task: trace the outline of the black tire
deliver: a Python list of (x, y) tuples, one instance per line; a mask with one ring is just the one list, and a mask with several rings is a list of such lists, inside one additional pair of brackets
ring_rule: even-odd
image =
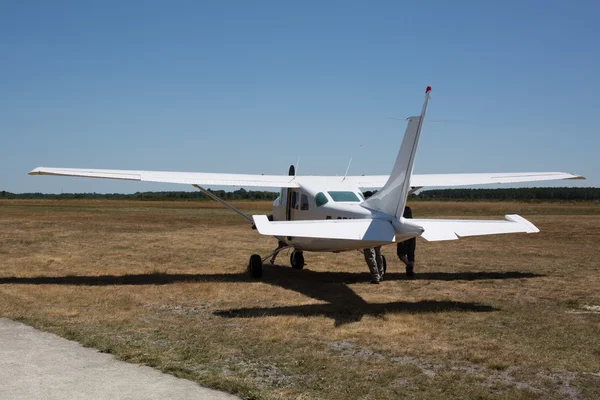
[(387, 264), (386, 257), (382, 255), (383, 265), (383, 269), (385, 275), (387, 272)]
[(303, 252), (301, 251), (293, 251), (290, 256), (290, 263), (293, 269), (303, 269), (304, 265), (304, 259)]
[(257, 254), (253, 254), (250, 258), (249, 264), (248, 266), (250, 274), (252, 277), (258, 279), (262, 277), (263, 271), (263, 266), (261, 257)]

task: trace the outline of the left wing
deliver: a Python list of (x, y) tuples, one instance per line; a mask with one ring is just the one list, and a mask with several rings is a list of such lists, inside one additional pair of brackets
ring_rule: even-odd
[[(495, 184), (529, 182), (554, 180), (577, 179), (586, 179), (582, 176), (563, 172), (527, 172), (523, 173), (470, 173), (448, 174), (412, 174), (410, 181), (410, 187), (442, 187), (465, 186), (487, 184)], [(347, 176), (344, 181), (354, 182), (359, 188), (365, 188), (374, 189), (383, 187), (387, 181), (389, 177), (388, 175), (373, 175), (369, 176)]]
[(508, 233), (536, 233), (540, 230), (526, 219), (518, 215), (506, 215), (506, 220), (460, 220), (438, 219), (409, 219), (410, 224), (421, 226), (425, 230), (420, 236), (429, 241), (455, 240), (461, 237)]
[(39, 167), (29, 172), (29, 175), (48, 175), (81, 177), (115, 179), (167, 183), (187, 184), (203, 186), (213, 185), (228, 186), (295, 188), (299, 187), (293, 176), (281, 175), (224, 174), (222, 173), (204, 173), (182, 172), (119, 170), (91, 169), (56, 168)]

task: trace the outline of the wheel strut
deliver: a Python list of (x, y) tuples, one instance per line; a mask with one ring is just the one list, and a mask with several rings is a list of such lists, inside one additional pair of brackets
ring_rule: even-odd
[(270, 263), (273, 264), (275, 263), (275, 260), (278, 254), (282, 251), (293, 247), (292, 245), (288, 245), (283, 242), (279, 242), (279, 245), (277, 249), (270, 253), (266, 256), (261, 259), (264, 263), (267, 259), (271, 258)]

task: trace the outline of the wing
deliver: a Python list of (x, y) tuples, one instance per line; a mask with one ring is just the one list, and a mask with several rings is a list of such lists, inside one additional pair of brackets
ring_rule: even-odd
[(411, 179), (411, 186), (416, 187), (447, 186), (462, 186), (486, 184), (493, 184), (514, 183), (555, 180), (578, 179), (585, 179), (585, 177), (568, 173), (560, 172), (527, 172), (525, 173), (478, 173), (456, 174), (429, 174), (413, 175)]
[[(413, 174), (410, 183), (411, 187), (438, 187), (465, 186), (487, 184), (516, 183), (554, 180), (577, 179), (585, 179), (585, 177), (568, 173), (560, 172), (528, 172), (524, 173), (475, 173), (453, 174)], [(345, 181), (353, 182), (359, 187), (373, 189), (380, 188), (384, 186), (390, 176), (384, 175), (371, 175), (369, 176), (350, 176), (346, 177)], [(332, 179), (341, 179), (338, 177), (331, 177)]]
[[(513, 183), (543, 181), (554, 180), (577, 179), (585, 179), (585, 177), (568, 173), (560, 172), (528, 172), (524, 173), (475, 173), (453, 174), (413, 174), (410, 183), (411, 187), (436, 187), (465, 186), (485, 184), (492, 184)], [(349, 176), (344, 180), (352, 182), (361, 188), (380, 188), (384, 186), (390, 176), (384, 175), (372, 175), (370, 176)]]
[(421, 226), (424, 230), (421, 237), (429, 241), (455, 240), (461, 237), (523, 232), (524, 233), (534, 233), (539, 232), (539, 229), (526, 219), (517, 215), (506, 215), (506, 220), (457, 220), (435, 219), (409, 219), (410, 223)]
[[(330, 182), (339, 182), (352, 183), (361, 188), (375, 189), (383, 187), (388, 179), (389, 175), (349, 176), (344, 178), (339, 176), (301, 176), (295, 178), (287, 175), (228, 174), (212, 173), (118, 170), (92, 169), (57, 168), (39, 167), (28, 173), (32, 175), (44, 175), (67, 176), (143, 181), (152, 182), (200, 185), (240, 186), (251, 187), (280, 187), (295, 188), (299, 187), (298, 180), (308, 183), (326, 184)], [(410, 183), (412, 187), (453, 186), (467, 186), (472, 185), (528, 182), (567, 179), (586, 179), (582, 176), (559, 172), (539, 172), (535, 173), (485, 173), (463, 174), (413, 174)]]
[(393, 242), (395, 237), (395, 230), (389, 222), (384, 220), (362, 219), (334, 220), (314, 220), (292, 221), (278, 221), (272, 222), (264, 215), (254, 215), (253, 218), (257, 229), (262, 235), (276, 236), (280, 237), (285, 236), (326, 239), (339, 239), (363, 241), (388, 242)]
[(283, 187), (294, 188), (299, 187), (293, 176), (281, 175), (262, 175), (240, 174), (204, 173), (180, 172), (115, 170), (93, 169), (52, 168), (40, 167), (29, 172), (29, 175), (48, 175), (116, 179), (152, 182), (186, 184), (205, 186), (211, 185), (234, 186), (257, 187)]

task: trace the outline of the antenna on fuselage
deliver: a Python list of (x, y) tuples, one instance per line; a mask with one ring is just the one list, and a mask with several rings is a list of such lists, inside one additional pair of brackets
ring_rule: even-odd
[(349, 171), (350, 166), (352, 161), (352, 157), (351, 156), (346, 170), (345, 173), (344, 177), (342, 181), (346, 181), (345, 180)]
[(299, 156), (297, 160), (296, 166), (295, 169), (295, 176), (298, 172), (299, 168), (300, 156)]

